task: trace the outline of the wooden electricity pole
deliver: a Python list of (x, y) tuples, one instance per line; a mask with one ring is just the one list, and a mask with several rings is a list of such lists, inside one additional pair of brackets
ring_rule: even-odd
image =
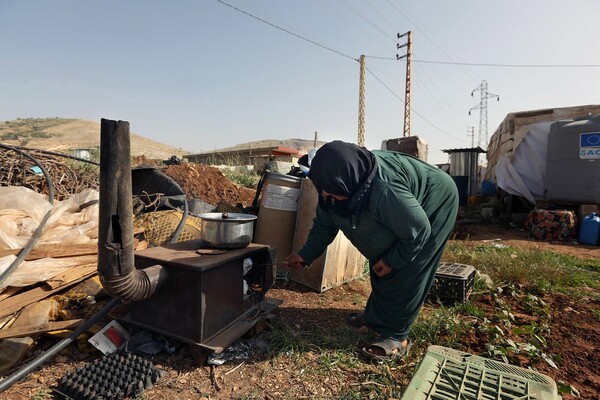
[(365, 136), (365, 132), (364, 103), (364, 92), (365, 70), (365, 56), (361, 55), (359, 60), (360, 64), (359, 90), (359, 99), (358, 122), (358, 135), (357, 144), (362, 147), (364, 147)]
[(407, 62), (406, 67), (405, 93), (404, 122), (404, 128), (403, 137), (411, 137), (411, 74), (412, 52), (412, 32), (409, 31), (401, 35), (398, 32), (397, 37), (399, 39), (407, 35), (407, 43), (403, 44), (404, 45), (397, 44), (397, 50), (406, 47), (406, 54), (401, 56), (397, 54), (396, 56), (398, 60), (405, 58)]

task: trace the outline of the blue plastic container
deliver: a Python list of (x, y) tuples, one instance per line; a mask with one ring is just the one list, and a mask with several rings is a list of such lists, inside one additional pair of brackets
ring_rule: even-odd
[(597, 216), (595, 212), (585, 216), (581, 223), (578, 242), (592, 245), (599, 245), (600, 239), (600, 217)]
[(484, 196), (488, 197), (496, 195), (496, 188), (495, 184), (491, 181), (487, 180), (483, 180), (481, 184), (481, 195)]

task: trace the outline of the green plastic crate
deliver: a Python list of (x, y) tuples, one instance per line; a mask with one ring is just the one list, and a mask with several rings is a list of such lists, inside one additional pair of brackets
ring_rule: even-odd
[(424, 358), (421, 362), (414, 376), (403, 395), (402, 400), (560, 400), (555, 382), (549, 377), (540, 373), (442, 346), (430, 346)]

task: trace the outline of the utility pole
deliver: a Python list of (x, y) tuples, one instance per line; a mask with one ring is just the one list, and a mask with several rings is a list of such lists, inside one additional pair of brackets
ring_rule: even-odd
[(365, 136), (365, 126), (364, 103), (364, 97), (365, 65), (365, 56), (361, 55), (359, 59), (360, 65), (359, 88), (359, 98), (358, 121), (358, 135), (357, 144), (362, 147), (364, 146)]
[(471, 115), (471, 111), (478, 109), (480, 110), (479, 131), (478, 146), (482, 146), (482, 135), (484, 139), (483, 145), (487, 149), (488, 141), (488, 123), (487, 102), (488, 98), (496, 98), (499, 102), (499, 95), (494, 94), (488, 92), (488, 84), (486, 80), (483, 80), (481, 84), (474, 89), (471, 94), (472, 98), (475, 91), (480, 91), (480, 103), (469, 110), (469, 115)]
[(407, 42), (401, 46), (398, 42), (397, 45), (397, 50), (406, 47), (406, 54), (401, 56), (396, 53), (397, 61), (405, 57), (407, 61), (406, 67), (405, 92), (404, 126), (403, 137), (411, 137), (411, 74), (412, 52), (412, 32), (408, 31), (402, 35), (398, 33), (396, 38), (400, 39), (407, 36)]
[(314, 136), (313, 148), (316, 148), (317, 147), (318, 137), (317, 131), (315, 131)]
[(476, 129), (472, 126), (468, 127), (467, 128), (467, 136), (471, 137), (471, 148), (474, 148), (474, 129)]

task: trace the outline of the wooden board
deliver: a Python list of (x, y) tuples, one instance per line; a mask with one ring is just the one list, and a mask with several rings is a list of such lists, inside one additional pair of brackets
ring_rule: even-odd
[[(0, 303), (0, 318), (4, 317), (13, 313), (28, 305), (43, 299), (57, 292), (73, 285), (97, 273), (95, 265), (91, 264), (83, 268), (85, 275), (81, 275), (82, 271), (82, 268), (78, 267), (79, 271), (76, 278), (70, 281), (65, 281), (59, 286), (55, 287), (43, 286), (39, 286), (15, 295), (5, 300)], [(72, 276), (67, 278), (71, 280)]]
[(6, 287), (0, 294), (0, 302), (9, 297), (10, 297), (18, 292), (23, 289), (22, 287), (18, 287), (8, 286), (10, 287)]
[(95, 262), (95, 256), (82, 256), (80, 265), (71, 268), (45, 281), (44, 285), (49, 287), (50, 289), (54, 289), (83, 276), (89, 276), (94, 273), (97, 269), (97, 265)]
[(59, 330), (75, 328), (81, 326), (85, 320), (81, 319), (74, 319), (74, 320), (50, 322), (44, 324), (23, 326), (19, 327), (0, 330), (0, 340), (10, 338), (31, 336), (32, 335)]
[[(31, 250), (29, 254), (26, 256), (25, 261), (30, 261), (48, 257), (57, 258), (86, 255), (97, 254), (98, 248), (96, 243), (87, 243), (85, 244), (75, 244), (63, 246), (57, 245), (45, 245), (37, 247)], [(17, 255), (23, 249), (11, 249), (9, 250), (0, 250), (0, 258), (9, 255)]]
[[(328, 247), (324, 254), (315, 260), (309, 268), (297, 269), (291, 269), (289, 278), (293, 281), (320, 292), (339, 285), (362, 276), (364, 270), (365, 258), (340, 231), (334, 240)], [(298, 251), (303, 245), (306, 240), (311, 229), (316, 212), (318, 197), (317, 191), (309, 179), (303, 179), (302, 182), (293, 248), (293, 251)]]

